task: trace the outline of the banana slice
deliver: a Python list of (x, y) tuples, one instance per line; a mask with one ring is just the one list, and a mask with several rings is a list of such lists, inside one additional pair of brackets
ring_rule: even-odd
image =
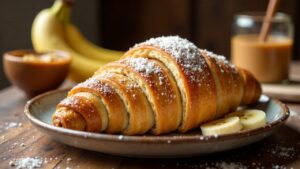
[(247, 130), (261, 127), (265, 125), (266, 125), (266, 114), (262, 110), (250, 109), (244, 109), (246, 110), (242, 110), (231, 113), (226, 116), (227, 117), (234, 117), (236, 116), (240, 118), (240, 121), (243, 127), (243, 130)]
[(235, 117), (230, 117), (217, 120), (206, 123), (200, 126), (202, 133), (204, 136), (211, 135), (216, 135), (234, 133), (240, 131), (242, 128), (239, 117)]

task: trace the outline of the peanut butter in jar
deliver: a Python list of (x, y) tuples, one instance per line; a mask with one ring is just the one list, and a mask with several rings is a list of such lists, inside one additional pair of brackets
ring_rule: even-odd
[(289, 69), (289, 65), (292, 53), (292, 46), (293, 42), (291, 38), (276, 36), (269, 36), (267, 41), (263, 42), (259, 41), (258, 36), (260, 35), (237, 35), (231, 38), (231, 42), (232, 62), (236, 65), (244, 68), (251, 71), (257, 79), (261, 82), (269, 83), (280, 82), (288, 79)]
[(259, 41), (259, 35), (264, 17), (264, 13), (244, 13), (244, 14), (235, 15), (235, 19), (233, 27), (233, 35), (231, 39), (231, 60), (234, 64), (238, 66), (246, 69), (253, 73), (256, 78), (261, 82), (266, 83), (279, 83), (283, 81), (288, 80), (289, 72), (289, 66), (292, 55), (293, 37), (293, 26), (291, 23), (290, 17), (288, 15), (281, 13), (276, 14), (271, 21), (271, 27), (266, 41)]

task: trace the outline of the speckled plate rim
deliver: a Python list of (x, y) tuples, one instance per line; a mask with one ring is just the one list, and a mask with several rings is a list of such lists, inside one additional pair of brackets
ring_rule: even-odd
[[(111, 141), (120, 142), (142, 143), (157, 144), (164, 143), (170, 141), (173, 143), (177, 143), (196, 142), (200, 143), (213, 142), (217, 142), (225, 140), (237, 139), (251, 136), (266, 133), (272, 129), (278, 127), (284, 123), (288, 118), (290, 113), (288, 107), (277, 99), (268, 98), (273, 101), (278, 105), (279, 105), (282, 111), (283, 115), (278, 119), (262, 127), (256, 129), (230, 134), (221, 135), (217, 136), (203, 136), (199, 134), (193, 135), (180, 134), (178, 135), (169, 135), (155, 136), (149, 135), (133, 136), (129, 136), (118, 134), (93, 133), (92, 132), (78, 131), (54, 126), (46, 123), (36, 118), (30, 111), (30, 107), (36, 102), (45, 97), (55, 94), (60, 93), (67, 92), (69, 89), (60, 90), (55, 90), (44, 93), (37, 96), (28, 101), (25, 106), (24, 111), (26, 116), (30, 121), (33, 124), (44, 129), (63, 134), (77, 137), (82, 138), (87, 138), (91, 139)], [(119, 138), (122, 136), (122, 139)], [(203, 137), (200, 139), (198, 138)]]

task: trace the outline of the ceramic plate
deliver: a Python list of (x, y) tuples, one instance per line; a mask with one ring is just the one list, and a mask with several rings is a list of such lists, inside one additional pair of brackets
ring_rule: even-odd
[(289, 115), (289, 111), (287, 107), (279, 101), (263, 95), (260, 99), (259, 103), (251, 108), (260, 109), (266, 111), (268, 125), (252, 130), (231, 134), (216, 136), (202, 136), (200, 130), (200, 129), (184, 134), (175, 133), (166, 135), (158, 136), (147, 135), (139, 136), (129, 136), (106, 134), (77, 131), (53, 126), (51, 124), (51, 117), (55, 109), (57, 103), (67, 95), (67, 91), (57, 90), (40, 95), (27, 102), (25, 109), (25, 114), (32, 123), (45, 134), (57, 141), (75, 147), (116, 155), (134, 157), (180, 157), (198, 155), (223, 151), (244, 146), (258, 141), (270, 135), (280, 127)]

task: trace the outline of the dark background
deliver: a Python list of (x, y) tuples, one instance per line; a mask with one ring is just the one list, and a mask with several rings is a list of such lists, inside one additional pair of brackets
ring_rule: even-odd
[[(239, 12), (252, 11), (264, 11), (267, 6), (268, 0), (166, 0), (76, 0), (73, 12), (73, 20), (89, 40), (107, 48), (122, 50), (126, 50), (135, 43), (145, 40), (149, 38), (164, 35), (179, 35), (192, 41), (201, 48), (205, 48), (226, 56), (229, 58), (230, 54), (230, 45), (231, 25), (235, 14)], [(32, 48), (30, 36), (31, 25), (35, 16), (39, 11), (52, 5), (53, 0), (1, 0), (0, 5), (0, 50), (1, 54), (6, 51), (17, 49), (25, 49)], [(295, 32), (294, 59), (299, 59), (300, 47), (299, 41), (300, 37), (299, 31), (300, 29), (300, 0), (281, 0), (279, 11), (290, 14), (295, 25)], [(1, 60), (0, 83), (0, 89), (9, 85), (3, 73)]]

